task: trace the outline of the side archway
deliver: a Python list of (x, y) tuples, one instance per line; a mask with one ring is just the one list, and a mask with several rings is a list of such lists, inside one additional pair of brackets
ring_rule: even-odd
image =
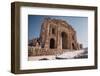
[(72, 45), (72, 49), (75, 50), (76, 50), (76, 48), (73, 42)]
[(55, 47), (55, 41), (52, 37), (50, 40), (50, 49), (54, 49)]

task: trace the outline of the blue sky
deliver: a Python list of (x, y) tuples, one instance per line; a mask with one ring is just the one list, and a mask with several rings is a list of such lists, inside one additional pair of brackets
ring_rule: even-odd
[(56, 19), (61, 19), (69, 23), (76, 31), (77, 38), (78, 42), (83, 44), (83, 47), (87, 47), (88, 45), (88, 18), (86, 17), (80, 17), (66, 16), (50, 16), (36, 15), (28, 15), (28, 38), (29, 40), (33, 38), (33, 37), (36, 38), (34, 37), (39, 37), (40, 33), (41, 25), (43, 22), (45, 17), (50, 17), (51, 19), (55, 18)]

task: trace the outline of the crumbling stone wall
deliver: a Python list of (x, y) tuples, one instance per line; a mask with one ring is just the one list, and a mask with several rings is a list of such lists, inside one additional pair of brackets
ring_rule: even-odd
[(76, 50), (80, 49), (80, 46), (77, 41), (76, 32), (71, 25), (70, 25), (66, 22), (62, 20), (54, 19), (46, 18), (43, 23), (41, 27), (41, 31), (40, 35), (41, 43), (43, 43), (44, 48), (51, 49), (59, 49), (57, 50), (68, 49)]
[(66, 49), (68, 51), (78, 50), (82, 48), (82, 44), (80, 45), (77, 41), (76, 32), (72, 26), (70, 25), (65, 21), (58, 19), (54, 19), (46, 18), (41, 26), (41, 30), (39, 40), (40, 45), (37, 47), (41, 47), (39, 48), (33, 47), (35, 48), (30, 47), (28, 48), (29, 52), (29, 56), (35, 56), (50, 55), (54, 55), (63, 53)]

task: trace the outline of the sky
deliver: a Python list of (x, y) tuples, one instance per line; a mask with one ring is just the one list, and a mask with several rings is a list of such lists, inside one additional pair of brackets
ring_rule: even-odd
[(55, 18), (56, 19), (61, 19), (65, 21), (69, 24), (75, 29), (77, 37), (77, 41), (82, 44), (83, 44), (83, 47), (87, 47), (88, 45), (88, 17), (81, 17), (77, 16), (79, 17), (71, 16), (51, 16), (37, 15), (28, 15), (28, 39), (31, 40), (31, 39), (39, 37), (42, 23), (43, 23), (45, 17), (50, 17), (51, 19)]

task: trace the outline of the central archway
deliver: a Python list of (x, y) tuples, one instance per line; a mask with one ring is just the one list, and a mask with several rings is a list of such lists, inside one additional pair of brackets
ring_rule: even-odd
[(68, 43), (68, 37), (66, 33), (64, 32), (62, 32), (61, 35), (61, 43), (62, 49), (68, 49), (67, 45)]
[(52, 39), (50, 39), (50, 48), (53, 49), (55, 48), (55, 41), (52, 37)]

